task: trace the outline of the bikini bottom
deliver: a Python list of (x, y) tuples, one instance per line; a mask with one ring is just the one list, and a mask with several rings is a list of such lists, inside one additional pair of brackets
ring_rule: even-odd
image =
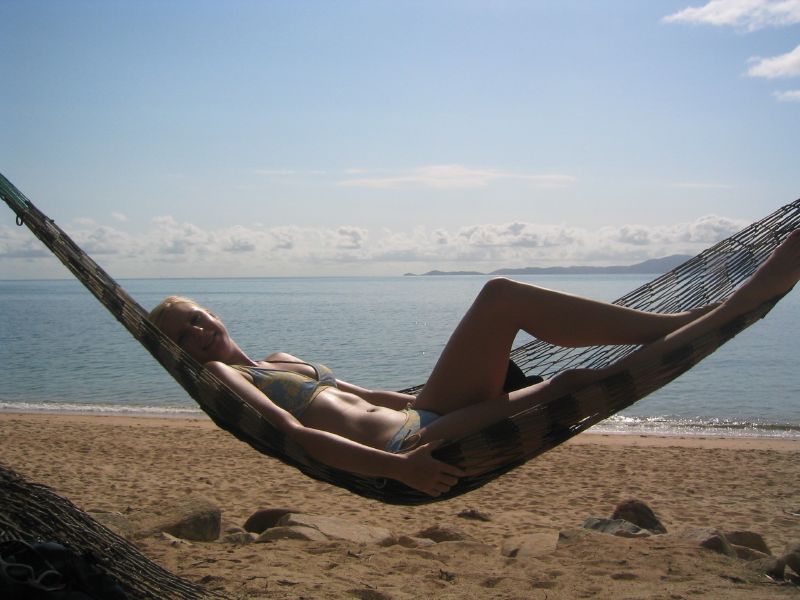
[(419, 441), (418, 431), (441, 417), (439, 414), (431, 411), (407, 408), (402, 411), (406, 413), (406, 418), (404, 423), (386, 446), (385, 451), (393, 453), (398, 453), (412, 449)]

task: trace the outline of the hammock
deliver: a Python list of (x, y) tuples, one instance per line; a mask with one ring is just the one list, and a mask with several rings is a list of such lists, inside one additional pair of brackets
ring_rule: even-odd
[[(166, 336), (147, 319), (147, 312), (7, 179), (0, 174), (0, 195), (16, 214), (18, 225), (25, 224), (67, 267), (185, 389), (216, 424), (264, 454), (272, 456), (314, 478), (387, 503), (413, 505), (451, 498), (475, 489), (617, 413), (680, 375), (749, 325), (766, 315), (780, 298), (775, 299), (666, 355), (596, 382), (441, 446), (433, 455), (477, 475), (463, 476), (447, 494), (434, 498), (394, 480), (362, 476), (329, 467), (309, 457), (299, 445), (272, 427), (264, 418)], [(723, 300), (740, 284), (747, 279), (791, 230), (800, 227), (800, 200), (797, 200), (616, 301), (620, 305), (656, 312), (676, 312)], [(606, 346), (583, 348), (561, 348), (535, 340), (513, 350), (510, 357), (525, 372), (547, 377), (569, 368), (605, 368), (637, 350), (637, 346)], [(421, 385), (403, 391), (414, 393)]]
[[(99, 568), (124, 586), (129, 598), (162, 600), (166, 598), (173, 600), (226, 600), (227, 596), (208, 590), (176, 576), (145, 556), (134, 544), (116, 534), (46, 486), (29, 482), (0, 463), (0, 543), (16, 540), (29, 542), (50, 541), (58, 542), (83, 556), (97, 561)], [(78, 594), (56, 593), (36, 595), (32, 593), (24, 598), (77, 598)], [(4, 591), (3, 578), (0, 574), (0, 591)], [(15, 593), (2, 598), (20, 598)], [(89, 583), (99, 583), (96, 577)], [(88, 595), (81, 594), (80, 597), (90, 599)]]

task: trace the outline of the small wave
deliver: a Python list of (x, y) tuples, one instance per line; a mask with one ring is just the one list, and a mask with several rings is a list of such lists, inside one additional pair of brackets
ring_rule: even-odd
[(144, 406), (101, 404), (57, 403), (7, 402), (0, 401), (0, 411), (7, 412), (46, 413), (108, 415), (143, 416), (178, 417), (197, 418), (204, 417), (205, 413), (199, 409), (187, 407), (163, 406)]
[(691, 418), (674, 418), (662, 416), (636, 417), (616, 415), (593, 427), (591, 431), (601, 433), (644, 434), (673, 436), (753, 437), (766, 438), (800, 439), (800, 423), (781, 423), (748, 421), (713, 418), (709, 419)]
[[(638, 434), (644, 435), (675, 436), (745, 437), (764, 438), (800, 439), (800, 423), (788, 423), (757, 422), (721, 419), (680, 418), (663, 416), (638, 417), (621, 415), (616, 415), (589, 429), (595, 433)], [(15, 402), (0, 401), (0, 412), (107, 415), (167, 417), (198, 418), (206, 418), (205, 412), (197, 408), (182, 406), (159, 406), (69, 403)]]

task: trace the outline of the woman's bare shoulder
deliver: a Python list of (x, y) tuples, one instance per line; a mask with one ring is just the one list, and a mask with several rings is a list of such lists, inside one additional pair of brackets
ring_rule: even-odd
[(269, 362), (277, 361), (294, 362), (305, 362), (299, 358), (292, 355), (288, 353), (282, 352), (274, 352), (265, 357), (262, 361)]
[(232, 377), (233, 379), (242, 378), (252, 384), (253, 380), (252, 376), (248, 373), (243, 371), (240, 369), (220, 361), (210, 361), (203, 364), (204, 368), (218, 377), (224, 379)]

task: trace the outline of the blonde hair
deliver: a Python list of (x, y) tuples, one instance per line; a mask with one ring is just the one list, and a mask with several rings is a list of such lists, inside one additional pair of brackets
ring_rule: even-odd
[(174, 295), (167, 297), (151, 310), (148, 317), (151, 322), (157, 326), (160, 326), (160, 324), (167, 312), (177, 305), (182, 304), (188, 304), (200, 307), (194, 300), (182, 296)]

